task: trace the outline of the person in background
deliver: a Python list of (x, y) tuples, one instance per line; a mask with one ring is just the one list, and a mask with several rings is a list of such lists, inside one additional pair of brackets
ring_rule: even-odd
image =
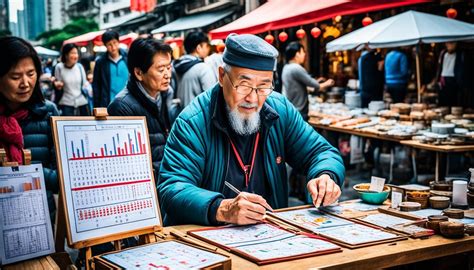
[(204, 59), (205, 63), (209, 64), (211, 67), (214, 73), (217, 82), (218, 78), (218, 71), (219, 67), (223, 64), (223, 58), (222, 60), (223, 53), (225, 49), (225, 42), (224, 44), (223, 42), (216, 45), (216, 52), (209, 56)]
[(2, 37), (0, 41), (0, 60), (0, 107), (0, 147), (5, 149), (9, 161), (23, 163), (22, 149), (29, 149), (31, 153), (32, 163), (41, 163), (43, 167), (49, 210), (54, 225), (55, 205), (52, 193), (58, 193), (58, 183), (53, 140), (50, 125), (50, 117), (60, 115), (55, 104), (44, 99), (40, 87), (39, 79), (42, 73), (41, 63), (35, 50), (29, 43), (19, 37)]
[(127, 55), (125, 51), (119, 48), (119, 34), (115, 31), (106, 31), (102, 36), (102, 40), (107, 49), (106, 53), (98, 57), (94, 68), (92, 88), (93, 88), (93, 101), (94, 107), (107, 107), (119, 92), (125, 88), (128, 80)]
[[(253, 224), (263, 221), (266, 209), (288, 207), (288, 188), (286, 162), (297, 168), (304, 168), (307, 178), (308, 200), (316, 206), (332, 204), (341, 194), (340, 187), (344, 180), (344, 166), (337, 150), (333, 147), (306, 122), (292, 104), (282, 95), (273, 91), (273, 75), (278, 51), (264, 40), (254, 35), (245, 34), (241, 35), (231, 34), (226, 38), (226, 47), (223, 57), (224, 65), (219, 68), (219, 83), (209, 90), (196, 97), (179, 115), (175, 122), (168, 139), (160, 172), (158, 190), (159, 198), (165, 225), (188, 224), (216, 225), (225, 223), (240, 224)], [(226, 181), (242, 192), (238, 195), (225, 184)]]
[(209, 55), (210, 47), (208, 37), (202, 32), (190, 32), (184, 40), (184, 47), (187, 54), (183, 56), (174, 62), (173, 66), (177, 76), (177, 97), (180, 99), (182, 108), (188, 105), (196, 96), (215, 85), (217, 81), (212, 69), (210, 66), (203, 62), (203, 59)]
[(61, 96), (57, 97), (59, 107), (63, 116), (86, 116), (90, 115), (89, 101), (90, 91), (90, 85), (87, 81), (85, 70), (82, 65), (78, 63), (79, 57), (79, 51), (76, 45), (72, 44), (67, 44), (63, 46), (61, 54), (61, 62), (56, 65), (54, 73), (55, 78), (54, 83), (55, 88), (60, 91), (55, 91)]
[(173, 90), (170, 86), (171, 72), (171, 47), (154, 39), (148, 39), (138, 38), (131, 45), (129, 50), (128, 59), (129, 80), (125, 89), (121, 91), (107, 108), (109, 115), (116, 116), (146, 116), (151, 148), (151, 154), (154, 171), (158, 173), (166, 141), (173, 122), (177, 115), (177, 109), (173, 102)]
[(282, 81), (283, 83), (282, 94), (286, 96), (302, 115), (304, 120), (308, 120), (308, 108), (309, 104), (308, 99), (308, 87), (314, 88), (313, 92), (317, 92), (319, 90), (324, 90), (334, 85), (334, 81), (331, 79), (324, 81), (324, 83), (322, 77), (317, 80), (311, 77), (304, 68), (303, 65), (306, 59), (306, 55), (304, 47), (300, 43), (295, 41), (288, 44), (285, 51), (285, 54), (287, 62), (284, 66), (282, 72)]
[(473, 62), (467, 52), (458, 48), (458, 44), (455, 42), (445, 42), (446, 49), (441, 52), (439, 57), (437, 74), (432, 84), (439, 82), (439, 96), (438, 98), (440, 106), (462, 106), (470, 108), (474, 107), (474, 88), (473, 84), (474, 80), (472, 72), (468, 72), (473, 70)]
[(366, 47), (366, 50), (362, 52), (358, 60), (359, 87), (361, 96), (361, 104), (362, 108), (367, 108), (371, 100), (379, 101), (383, 100), (384, 79), (383, 66), (383, 58), (376, 51)]
[(385, 72), (385, 82), (386, 88), (392, 99), (393, 103), (397, 103), (404, 102), (405, 97), (407, 93), (407, 88), (409, 77), (409, 67), (407, 55), (403, 51), (399, 49), (393, 49), (386, 55), (385, 60), (384, 66)]

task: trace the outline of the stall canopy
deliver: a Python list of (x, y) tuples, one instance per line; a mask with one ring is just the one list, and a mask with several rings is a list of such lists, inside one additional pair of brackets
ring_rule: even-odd
[(119, 37), (119, 42), (128, 46), (129, 47), (134, 40), (138, 38), (138, 34), (133, 32)]
[(64, 41), (63, 44), (67, 44), (72, 43), (76, 44), (78, 46), (87, 46), (89, 42), (91, 42), (95, 45), (102, 45), (102, 40), (101, 42), (102, 34), (106, 31), (104, 30), (100, 30), (102, 31), (97, 31), (91, 32), (74, 37)]
[(248, 33), (255, 34), (278, 29), (288, 28), (316, 22), (332, 18), (338, 15), (347, 15), (363, 13), (403, 6), (432, 2), (432, 0), (402, 0), (398, 1), (384, 0), (324, 0), (318, 1), (314, 0), (310, 1), (304, 0), (270, 0), (258, 8), (236, 20), (219, 28), (210, 31), (210, 34), (213, 39), (225, 39), (229, 33)]
[(57, 51), (45, 48), (41, 46), (35, 46), (34, 48), (36, 52), (40, 55), (49, 56), (58, 56), (61, 54)]
[(414, 11), (408, 11), (403, 13), (377, 22), (347, 34), (337, 39), (330, 42), (325, 46), (328, 52), (361, 48), (366, 44), (372, 48), (385, 48), (414, 45), (420, 43), (437, 43), (451, 41), (474, 40), (474, 24), (464, 22), (440, 16)]
[(153, 34), (170, 32), (174, 32), (197, 28), (201, 28), (207, 26), (216, 22), (230, 15), (234, 12), (233, 10), (229, 11), (230, 10), (222, 10), (224, 11), (209, 12), (192, 15), (182, 17), (161, 27), (154, 29), (151, 33)]

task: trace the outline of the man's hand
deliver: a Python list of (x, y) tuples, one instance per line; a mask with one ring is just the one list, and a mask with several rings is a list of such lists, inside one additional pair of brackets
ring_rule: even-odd
[(244, 192), (241, 192), (238, 196), (233, 199), (223, 199), (217, 211), (216, 216), (216, 220), (220, 222), (230, 223), (239, 225), (254, 224), (259, 222), (263, 220), (265, 213), (266, 209), (272, 209), (265, 200), (264, 198), (258, 195)]
[(331, 179), (329, 175), (323, 174), (317, 178), (310, 180), (307, 185), (307, 188), (313, 200), (313, 204), (317, 207), (321, 206), (321, 205), (325, 206), (333, 203), (339, 198), (341, 194), (341, 190), (339, 186), (335, 182), (335, 181)]

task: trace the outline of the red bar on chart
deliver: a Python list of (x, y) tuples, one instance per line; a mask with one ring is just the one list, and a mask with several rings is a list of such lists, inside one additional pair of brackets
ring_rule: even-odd
[(144, 152), (142, 147), (141, 138), (141, 133), (139, 132), (137, 132), (138, 136), (138, 145), (140, 149), (138, 150), (140, 150), (140, 154), (142, 154)]
[(104, 154), (104, 148), (101, 147), (101, 155), (103, 158)]
[(127, 143), (124, 143), (125, 147), (124, 146), (125, 150), (125, 155), (128, 155), (128, 152)]
[(34, 177), (33, 180), (33, 189), (38, 190), (42, 189), (41, 188), (41, 182), (39, 177)]

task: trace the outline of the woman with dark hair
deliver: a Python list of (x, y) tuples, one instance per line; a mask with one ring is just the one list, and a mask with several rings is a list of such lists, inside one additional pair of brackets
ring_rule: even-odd
[(54, 84), (61, 96), (58, 100), (58, 104), (63, 116), (77, 116), (75, 115), (85, 116), (90, 115), (90, 111), (88, 103), (88, 100), (90, 92), (90, 85), (87, 80), (85, 71), (82, 65), (78, 63), (79, 57), (79, 51), (77, 46), (73, 44), (67, 44), (63, 46), (61, 53), (61, 63), (57, 64), (55, 70), (55, 80)]
[(41, 63), (34, 48), (27, 42), (17, 37), (2, 37), (0, 41), (0, 72), (0, 147), (6, 149), (8, 160), (23, 164), (22, 149), (31, 149), (32, 163), (42, 163), (48, 197), (48, 202), (52, 220), (54, 216), (55, 206), (52, 194), (58, 192), (58, 186), (53, 141), (49, 121), (50, 117), (59, 115), (56, 106), (43, 98), (38, 79), (42, 75)]
[(109, 115), (127, 116), (146, 116), (150, 140), (153, 166), (156, 173), (158, 173), (163, 154), (166, 141), (172, 123), (177, 115), (177, 108), (173, 101), (173, 90), (170, 86), (171, 72), (171, 47), (156, 40), (139, 38), (131, 44), (128, 54), (128, 62), (127, 64), (130, 75), (127, 87), (118, 94), (114, 100), (108, 107), (108, 111)]

